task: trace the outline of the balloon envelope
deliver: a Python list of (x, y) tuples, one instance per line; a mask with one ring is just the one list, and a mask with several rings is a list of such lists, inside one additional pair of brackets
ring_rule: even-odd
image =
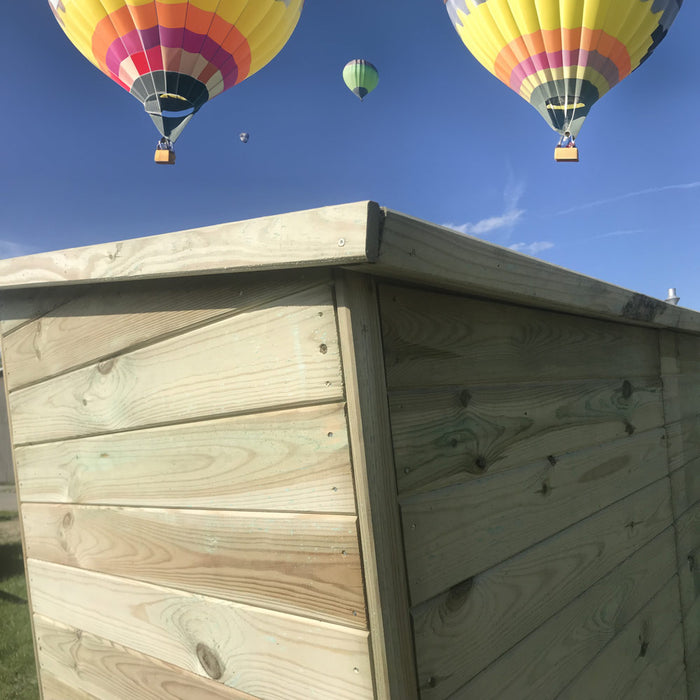
[(99, 69), (141, 101), (161, 133), (174, 141), (192, 116), (210, 99), (243, 80), (267, 64), (284, 46), (297, 24), (304, 0), (108, 0), (48, 0), (54, 15), (68, 37), (78, 50)]
[(444, 0), (451, 21), (470, 52), (493, 74), (536, 108), (553, 129), (561, 133), (569, 129), (575, 136), (594, 103), (647, 59), (666, 34), (684, 0)]
[(378, 72), (375, 66), (366, 60), (360, 59), (350, 61), (346, 64), (343, 70), (343, 79), (347, 87), (362, 100), (368, 94), (375, 89), (378, 83)]
[(243, 132), (239, 134), (239, 138), (241, 142), (246, 143), (247, 143), (249, 139), (249, 135), (247, 132)]

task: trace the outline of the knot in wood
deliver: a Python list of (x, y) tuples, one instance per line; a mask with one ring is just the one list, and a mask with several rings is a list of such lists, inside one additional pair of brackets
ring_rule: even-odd
[(547, 458), (548, 461), (551, 466), (555, 466), (557, 464), (557, 460), (555, 456), (553, 455), (548, 455)]
[(100, 374), (105, 375), (109, 373), (113, 368), (116, 361), (114, 357), (106, 360), (102, 361), (97, 364), (97, 369)]
[(472, 397), (468, 390), (465, 389), (460, 392), (459, 397), (459, 402), (463, 407), (467, 407)]
[(322, 344), (319, 346), (319, 350), (321, 354), (326, 354), (328, 349), (326, 344)]
[(69, 528), (73, 525), (74, 519), (73, 515), (71, 512), (67, 512), (64, 516), (62, 520), (62, 525), (64, 529), (68, 529)]
[(446, 609), (451, 612), (455, 612), (461, 608), (465, 603), (474, 585), (474, 576), (455, 585), (449, 589), (445, 603)]
[(624, 399), (628, 399), (631, 397), (633, 390), (631, 383), (627, 380), (624, 380), (622, 386), (622, 395)]
[(204, 670), (211, 678), (216, 680), (220, 679), (223, 674), (223, 668), (221, 663), (215, 652), (203, 643), (198, 643), (196, 649), (196, 654)]
[(483, 456), (477, 456), (475, 462), (475, 466), (478, 472), (485, 472), (488, 467), (486, 460)]

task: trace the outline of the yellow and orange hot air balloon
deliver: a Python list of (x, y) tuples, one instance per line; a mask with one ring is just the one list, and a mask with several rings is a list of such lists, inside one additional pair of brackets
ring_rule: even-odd
[(53, 13), (69, 39), (87, 59), (141, 102), (164, 138), (173, 142), (191, 118), (208, 100), (242, 81), (267, 64), (283, 47), (291, 35), (299, 19), (304, 0), (49, 0)]
[(482, 65), (537, 109), (551, 127), (562, 135), (568, 131), (575, 137), (594, 103), (647, 59), (665, 36), (684, 0), (444, 0), (451, 21), (466, 46)]

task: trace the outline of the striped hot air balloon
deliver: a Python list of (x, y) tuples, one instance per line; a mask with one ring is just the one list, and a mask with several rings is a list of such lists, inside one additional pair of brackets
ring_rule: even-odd
[(54, 15), (70, 40), (82, 54), (104, 73), (142, 102), (162, 136), (174, 142), (191, 118), (207, 101), (245, 79), (267, 64), (284, 46), (298, 23), (304, 0), (48, 0)]
[(451, 21), (468, 49), (483, 66), (532, 105), (557, 132), (577, 135), (593, 104), (646, 60), (663, 39), (681, 7), (683, 0), (444, 0)]

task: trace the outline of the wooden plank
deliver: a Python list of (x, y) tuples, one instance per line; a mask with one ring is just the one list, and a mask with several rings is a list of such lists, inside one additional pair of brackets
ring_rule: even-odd
[(326, 285), (293, 295), (240, 316), (235, 316), (11, 393), (10, 408), (13, 415), (13, 437), (15, 444), (40, 442), (216, 416), (223, 414), (339, 400), (344, 396), (331, 291)]
[(700, 375), (700, 337), (696, 335), (692, 335), (685, 333), (677, 333), (678, 354), (680, 365), (680, 369), (683, 374), (691, 374)]
[(684, 612), (688, 612), (700, 595), (700, 503), (693, 506), (676, 520), (677, 543), (678, 553), (678, 564), (681, 592), (681, 598)]
[(24, 504), (22, 511), (25, 529), (26, 556), (56, 563), (129, 578), (196, 593), (365, 629), (366, 617), (356, 521), (354, 516), (241, 512), (35, 504)]
[(329, 280), (327, 271), (295, 271), (206, 278), (187, 278), (174, 285), (170, 280), (158, 280), (129, 284), (107, 284), (82, 287), (83, 294), (16, 330), (6, 341), (9, 390), (92, 363), (230, 315), (244, 313), (248, 310), (294, 294)]
[(698, 457), (671, 474), (671, 480), (672, 494), (674, 505), (674, 511), (678, 518), (692, 506), (700, 502), (700, 457)]
[(28, 322), (44, 315), (64, 303), (80, 295), (83, 291), (70, 287), (60, 290), (33, 289), (29, 290), (4, 290), (0, 297), (0, 335), (6, 336), (16, 329)]
[(15, 448), (19, 494), (23, 502), (37, 501), (198, 508), (355, 513), (354, 490), (343, 404), (330, 404), (227, 418)]
[(95, 696), (65, 682), (60, 680), (45, 669), (42, 673), (42, 683), (41, 687), (42, 693), (43, 700), (101, 700), (100, 696)]
[(566, 686), (617, 634), (673, 576), (675, 570), (673, 532), (669, 529), (633, 555), (564, 609), (554, 615), (544, 624), (451, 696), (455, 700), (477, 699), (482, 700), (549, 700), (558, 696)]
[(641, 671), (624, 696), (617, 696), (624, 700), (676, 700), (687, 699), (687, 684), (685, 667), (682, 625), (678, 625), (666, 641), (661, 644), (663, 653), (652, 655), (646, 667)]
[(210, 274), (238, 271), (318, 266), (331, 264), (365, 262), (375, 259), (377, 254), (381, 211), (375, 203), (366, 201), (217, 225), (172, 233), (88, 246), (0, 261), (0, 288), (9, 288), (109, 280), (141, 279), (167, 276), (180, 278), (187, 275)]
[(563, 456), (554, 465), (537, 463), (498, 474), (484, 476), (469, 483), (400, 499), (411, 601), (415, 605), (485, 570), (666, 475), (666, 457), (662, 430), (658, 429)]
[(202, 677), (75, 628), (35, 614), (35, 624), (41, 649), (40, 658), (43, 679), (51, 678), (48, 684), (44, 679), (45, 693), (47, 685), (61, 684), (46, 697), (67, 700), (73, 697), (72, 692), (78, 698), (97, 698), (101, 700), (123, 700), (130, 698), (141, 700), (160, 700), (167, 698), (174, 700), (256, 700), (253, 696), (236, 690), (211, 679)]
[(652, 667), (665, 669), (665, 675), (672, 674), (666, 681), (672, 680), (679, 666), (683, 661), (683, 638), (677, 577), (673, 577), (654, 597), (651, 601), (630, 620), (600, 652), (557, 697), (561, 700), (578, 700), (587, 696), (601, 699), (616, 700), (626, 697), (640, 700), (644, 697), (650, 700), (658, 700), (659, 694), (649, 694), (650, 688), (636, 683), (642, 674)]
[(469, 390), (479, 384), (567, 381), (607, 378), (621, 381), (632, 377), (657, 376), (659, 369), (658, 345), (655, 330), (630, 326), (420, 290), (382, 285), (380, 295), (387, 378), (390, 390), (441, 386), (458, 387)]
[(208, 676), (238, 690), (269, 700), (288, 700), (292, 697), (357, 699), (373, 697), (367, 632), (174, 590), (121, 578), (35, 560), (28, 559), (29, 582), (33, 592), (34, 612), (202, 676)]
[(399, 490), (402, 494), (441, 487), (470, 480), (485, 472), (494, 473), (536, 461), (558, 459), (562, 454), (627, 436), (631, 433), (662, 426), (664, 419), (660, 382), (656, 379), (630, 379), (531, 385), (515, 385), (477, 386), (470, 389), (449, 388), (430, 391), (393, 392), (390, 396), (391, 423)]
[(386, 277), (392, 277), (471, 294), (533, 306), (545, 307), (573, 313), (610, 318), (621, 321), (684, 329), (695, 332), (700, 332), (700, 315), (695, 312), (558, 267), (502, 247), (390, 210), (385, 210), (379, 258), (375, 263), (359, 266), (359, 271)]
[(370, 630), (375, 691), (378, 700), (417, 700), (418, 694), (406, 579), (392, 450), (376, 289), (370, 278), (345, 273), (338, 275), (336, 282), (338, 323), (348, 410), (348, 429), (350, 438)]
[(413, 609), (415, 643), (420, 687), (430, 688), (429, 697), (446, 698), (510, 648), (545, 622), (555, 612), (563, 608), (636, 551), (671, 525), (672, 519), (668, 483), (663, 479), (634, 494), (495, 567), (455, 586), (447, 592)]

